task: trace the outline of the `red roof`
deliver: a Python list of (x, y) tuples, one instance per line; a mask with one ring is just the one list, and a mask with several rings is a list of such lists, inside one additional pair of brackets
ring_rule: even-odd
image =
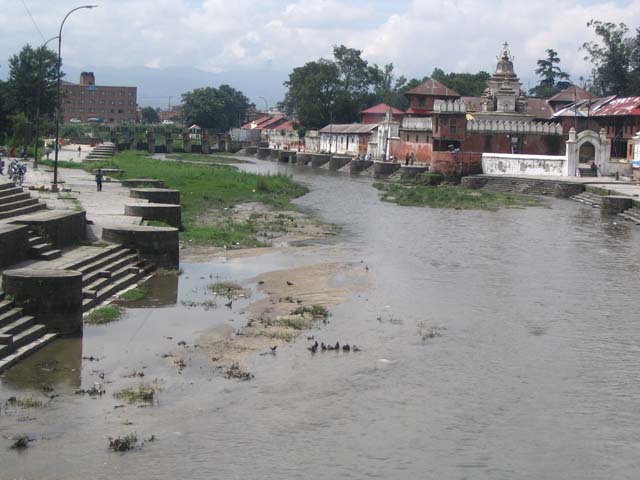
[(580, 87), (572, 85), (567, 88), (549, 99), (547, 100), (550, 102), (574, 102), (580, 100), (585, 100), (590, 98), (591, 94), (586, 90)]
[(293, 122), (289, 120), (284, 123), (279, 124), (273, 123), (265, 127), (263, 127), (263, 129), (268, 130), (282, 130), (293, 131), (294, 129)]
[(527, 113), (532, 114), (535, 118), (540, 119), (549, 119), (553, 117), (554, 111), (546, 99), (534, 98), (527, 98)]
[(616, 97), (603, 105), (593, 110), (591, 116), (640, 116), (640, 97), (636, 96), (637, 97)]
[(275, 115), (273, 116), (269, 116), (261, 117), (257, 119), (242, 126), (241, 128), (246, 129), (264, 129), (274, 125), (274, 124), (281, 123), (286, 120), (283, 115)]
[(391, 107), (384, 103), (380, 103), (361, 111), (360, 114), (386, 114), (389, 108), (391, 108), (392, 115), (401, 115), (405, 112), (394, 107)]
[(441, 83), (435, 80), (431, 79), (427, 79), (419, 85), (412, 89), (406, 92), (405, 95), (421, 95), (443, 97), (460, 97), (460, 94), (454, 90), (447, 87)]

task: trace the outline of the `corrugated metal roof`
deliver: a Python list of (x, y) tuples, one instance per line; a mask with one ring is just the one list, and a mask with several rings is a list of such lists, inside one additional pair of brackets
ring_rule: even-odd
[(412, 89), (406, 92), (405, 95), (423, 95), (443, 97), (460, 97), (460, 94), (454, 90), (447, 87), (441, 83), (435, 80), (431, 79), (427, 79), (419, 85)]
[(636, 96), (634, 97), (617, 97), (598, 107), (593, 109), (592, 116), (640, 116), (640, 96)]
[(355, 123), (353, 124), (332, 124), (326, 126), (320, 130), (321, 133), (344, 134), (365, 134), (370, 132), (377, 128), (378, 124), (361, 124)]
[(596, 110), (615, 98), (615, 96), (607, 96), (609, 97), (595, 98), (584, 100), (580, 100), (577, 102), (573, 103), (558, 111), (552, 116), (557, 117), (585, 117), (592, 116)]
[(380, 103), (361, 111), (360, 114), (386, 114), (389, 108), (391, 109), (393, 115), (400, 115), (404, 113), (402, 110), (390, 106), (384, 103)]

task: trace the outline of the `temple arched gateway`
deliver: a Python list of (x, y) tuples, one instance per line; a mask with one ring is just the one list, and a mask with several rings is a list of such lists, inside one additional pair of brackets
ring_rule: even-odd
[(580, 167), (580, 163), (590, 163), (594, 160), (598, 168), (599, 175), (606, 177), (609, 173), (610, 147), (604, 128), (598, 133), (591, 130), (587, 130), (577, 133), (573, 127), (569, 133), (569, 138), (566, 143), (566, 161), (564, 174), (567, 176), (577, 176)]

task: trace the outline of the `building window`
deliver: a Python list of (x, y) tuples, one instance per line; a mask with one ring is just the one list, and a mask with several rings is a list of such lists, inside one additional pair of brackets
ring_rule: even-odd
[(134, 96), (134, 92), (129, 92), (129, 96), (131, 97)]
[(419, 141), (419, 137), (420, 136), (416, 135), (415, 140), (416, 143), (420, 142)]
[(89, 104), (95, 104), (95, 101), (92, 99), (90, 99), (89, 102)]
[(449, 130), (451, 134), (456, 134), (457, 132), (457, 126), (455, 117), (450, 119)]
[(125, 91), (121, 91), (120, 94), (120, 96), (125, 96)]
[(106, 104), (105, 103), (105, 100), (103, 99), (102, 99), (98, 102), (102, 105)]
[(120, 105), (124, 105), (125, 104), (124, 100), (120, 100), (119, 103)]
[(110, 103), (110, 105), (115, 105), (116, 101), (115, 103), (115, 100), (111, 100)]
[(425, 105), (425, 101), (424, 97), (420, 97), (418, 101), (419, 107), (424, 107)]
[(132, 100), (130, 100), (129, 103), (130, 106), (134, 106), (135, 104), (136, 103)]
[(121, 109), (118, 109), (118, 113), (121, 114), (125, 112)]

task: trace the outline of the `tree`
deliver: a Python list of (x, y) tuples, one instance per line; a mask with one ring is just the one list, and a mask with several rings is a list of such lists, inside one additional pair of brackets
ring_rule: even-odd
[(638, 92), (638, 85), (640, 52), (637, 50), (640, 43), (640, 30), (638, 31), (635, 39), (627, 38), (628, 28), (624, 23), (616, 24), (592, 19), (586, 26), (594, 28), (596, 34), (602, 43), (598, 43), (594, 41), (584, 43), (582, 47), (587, 53), (584, 58), (593, 64), (592, 76), (594, 93), (598, 95), (631, 95)]
[(489, 73), (482, 71), (474, 74), (468, 73), (458, 73), (452, 72), (447, 74), (439, 68), (434, 68), (431, 78), (456, 91), (462, 96), (481, 96), (487, 86), (487, 82), (491, 77)]
[(534, 72), (541, 77), (539, 84), (530, 90), (529, 94), (535, 97), (542, 98), (550, 98), (568, 87), (572, 84), (569, 82), (570, 76), (559, 68), (560, 59), (557, 52), (551, 48), (546, 50), (547, 56), (545, 59), (541, 59), (537, 61), (538, 68)]
[(148, 124), (159, 123), (160, 119), (157, 111), (152, 107), (148, 106), (141, 109), (140, 115), (142, 122)]
[(382, 70), (376, 65), (371, 65), (362, 58), (362, 51), (341, 45), (333, 47), (333, 59), (321, 59), (309, 62), (302, 66), (294, 68), (285, 84), (288, 89), (283, 103), (288, 114), (295, 115), (302, 125), (308, 128), (320, 128), (330, 123), (349, 123), (357, 120), (359, 112), (363, 109), (381, 101), (390, 94), (390, 86), (393, 82), (393, 64), (388, 64)]
[(44, 115), (51, 114), (55, 111), (57, 72), (57, 55), (45, 47), (32, 48), (28, 43), (20, 52), (9, 59), (9, 74), (6, 86), (9, 100), (9, 108), (13, 113), (24, 112), (30, 121), (35, 118), (39, 102), (40, 108), (40, 113)]
[(227, 85), (222, 85), (218, 88), (208, 87), (195, 89), (182, 95), (182, 113), (184, 122), (188, 125), (194, 123), (203, 128), (210, 129), (220, 132), (225, 132), (234, 127), (241, 125), (249, 107), (249, 101), (243, 93)]

